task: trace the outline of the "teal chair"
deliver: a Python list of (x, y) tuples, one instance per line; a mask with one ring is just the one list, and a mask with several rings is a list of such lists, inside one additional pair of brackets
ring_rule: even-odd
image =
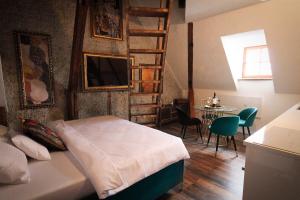
[(253, 124), (254, 122), (258, 111), (257, 108), (253, 107), (248, 107), (250, 108), (243, 109), (238, 115), (240, 118), (239, 122), (239, 126), (242, 127), (244, 139), (245, 137), (245, 127), (247, 127), (248, 132), (249, 136), (251, 135), (250, 131), (250, 127), (254, 125)]
[(216, 149), (216, 153), (218, 150), (219, 140), (219, 136), (226, 136), (228, 142), (228, 137), (232, 136), (231, 137), (232, 142), (233, 141), (235, 151), (237, 151), (236, 145), (234, 137), (237, 133), (238, 130), (240, 117), (238, 116), (224, 116), (226, 117), (221, 117), (214, 120), (211, 125), (210, 127), (210, 131), (207, 143), (208, 146), (210, 139), (210, 138), (212, 134), (213, 133), (217, 135), (217, 140)]

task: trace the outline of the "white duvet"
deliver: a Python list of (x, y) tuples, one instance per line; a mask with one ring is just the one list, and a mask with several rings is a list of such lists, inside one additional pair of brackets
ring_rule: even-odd
[(57, 123), (56, 128), (60, 136), (74, 156), (80, 163), (94, 186), (99, 198), (105, 198), (118, 192), (126, 188), (144, 178), (180, 160), (189, 158), (189, 155), (181, 139), (157, 130), (130, 122), (113, 116), (103, 116), (91, 118)]

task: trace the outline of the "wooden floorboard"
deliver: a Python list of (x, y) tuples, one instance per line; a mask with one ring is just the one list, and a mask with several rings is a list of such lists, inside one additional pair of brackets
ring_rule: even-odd
[[(210, 144), (206, 147), (207, 137), (207, 132), (204, 136), (204, 144), (201, 140), (196, 132), (196, 128), (188, 128), (186, 134), (186, 138), (183, 140), (190, 154), (190, 159), (185, 161), (185, 170), (183, 186), (182, 190), (174, 189), (163, 195), (158, 200), (242, 200), (243, 181), (244, 173), (243, 169), (245, 162), (245, 148), (242, 143), (243, 137), (241, 133), (236, 136), (238, 152), (238, 156), (237, 157), (232, 144), (228, 147), (225, 138), (220, 139), (222, 145), (216, 155), (215, 151), (215, 139), (213, 135)], [(181, 126), (177, 123), (172, 123), (161, 127), (160, 130), (176, 136), (180, 136)]]

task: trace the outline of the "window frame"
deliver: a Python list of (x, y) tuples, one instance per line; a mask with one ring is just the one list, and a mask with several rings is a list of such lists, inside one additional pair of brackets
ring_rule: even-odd
[[(248, 48), (249, 49), (258, 49), (267, 48), (268, 50), (268, 46), (266, 45), (260, 45), (258, 46), (253, 46), (245, 47), (244, 50), (243, 60), (242, 73), (242, 79), (247, 80), (247, 79), (250, 80), (252, 79), (257, 80), (271, 80), (273, 79), (273, 75), (272, 74), (270, 75), (258, 75), (250, 76), (245, 74), (246, 62), (246, 57)], [(270, 58), (269, 60), (269, 61), (271, 65)], [(271, 70), (272, 72), (272, 69)]]

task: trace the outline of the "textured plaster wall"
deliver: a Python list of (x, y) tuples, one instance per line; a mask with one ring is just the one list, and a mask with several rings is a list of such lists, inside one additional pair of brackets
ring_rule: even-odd
[[(8, 106), (8, 118), (10, 126), (17, 127), (19, 124), (16, 116), (20, 115), (36, 119), (43, 122), (53, 120), (65, 118), (66, 104), (65, 91), (68, 84), (69, 69), (70, 63), (74, 22), (75, 16), (76, 0), (70, 0), (63, 1), (55, 0), (42, 0), (38, 1), (34, 0), (12, 0), (8, 1), (0, 0), (0, 5), (6, 5), (0, 7), (0, 53), (2, 58), (3, 74)], [(20, 110), (19, 97), (19, 87), (18, 83), (15, 44), (13, 32), (15, 30), (46, 33), (51, 35), (52, 41), (52, 49), (55, 89), (55, 97), (56, 105), (51, 108)], [(79, 116), (81, 118), (98, 115), (103, 115), (107, 114), (107, 92), (98, 92), (88, 93), (80, 92), (78, 96)], [(126, 54), (126, 41), (117, 41), (101, 39), (91, 39), (89, 16), (88, 14), (83, 50), (87, 52), (102, 53)], [(173, 98), (180, 97), (181, 91), (173, 77), (173, 73), (167, 64), (165, 72), (163, 101), (169, 103)], [(127, 118), (128, 110), (128, 100), (126, 91), (121, 91), (117, 92), (112, 92), (112, 114), (125, 118)], [(149, 40), (132, 40), (131, 44), (136, 46), (141, 45), (145, 47), (155, 46), (155, 40)], [(146, 23), (137, 19), (133, 19), (134, 26), (142, 27)], [(136, 58), (137, 62), (142, 62), (152, 60), (145, 56)], [(126, 36), (124, 30), (124, 39)]]

